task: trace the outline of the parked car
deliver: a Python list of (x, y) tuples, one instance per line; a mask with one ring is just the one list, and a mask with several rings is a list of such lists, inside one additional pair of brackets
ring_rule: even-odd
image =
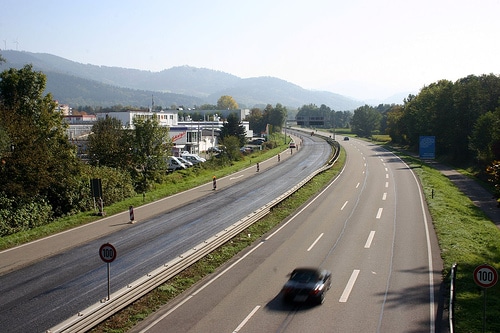
[(253, 148), (251, 147), (245, 146), (240, 148), (240, 152), (244, 153), (244, 154), (253, 152)]
[(265, 139), (261, 138), (256, 138), (258, 139), (254, 139), (249, 142), (249, 144), (256, 145), (262, 145), (265, 141)]
[(330, 271), (318, 268), (306, 267), (294, 269), (290, 275), (290, 277), (282, 289), (283, 300), (286, 302), (312, 302), (316, 304), (321, 304), (324, 302), (325, 294), (331, 287), (331, 273)]
[(187, 160), (183, 157), (179, 157), (181, 156), (177, 157), (177, 159), (178, 159), (184, 164), (188, 167), (191, 167), (195, 165), (191, 162)]
[(187, 156), (195, 157), (198, 161), (199, 160), (203, 162), (206, 162), (206, 159), (196, 154), (185, 154), (181, 156), (186, 159)]
[(167, 171), (171, 172), (177, 170), (182, 170), (187, 168), (187, 166), (183, 163), (176, 157), (175, 156), (172, 156), (168, 157), (168, 162)]
[(219, 153), (222, 151), (217, 147), (209, 147), (207, 150), (207, 152), (212, 153)]
[(190, 154), (188, 155), (183, 155), (183, 158), (190, 162), (194, 165), (196, 165), (205, 162), (206, 160), (201, 158), (196, 155), (192, 155)]

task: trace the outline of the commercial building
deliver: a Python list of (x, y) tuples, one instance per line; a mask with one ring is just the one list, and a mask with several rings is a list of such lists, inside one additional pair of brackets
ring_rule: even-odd
[[(161, 126), (169, 127), (169, 135), (174, 145), (172, 155), (178, 155), (181, 151), (186, 150), (192, 153), (200, 153), (218, 145), (218, 141), (220, 130), (224, 123), (220, 116), (212, 117), (212, 121), (192, 121), (189, 117), (180, 122), (178, 118), (178, 110), (170, 110), (154, 112), (146, 111), (137, 111), (131, 110), (129, 111), (99, 113), (95, 116), (66, 116), (65, 118), (69, 125), (67, 132), (70, 139), (78, 145), (80, 151), (85, 150), (87, 137), (91, 131), (93, 123), (98, 119), (110, 117), (120, 120), (124, 127), (129, 129), (133, 128), (133, 120), (137, 117), (145, 119), (149, 119), (156, 118)], [(207, 110), (196, 110), (202, 114), (215, 113), (221, 115), (228, 114), (232, 111), (238, 115), (240, 119), (244, 116), (246, 111), (236, 110), (225, 110), (221, 111)], [(254, 132), (250, 130), (248, 121), (242, 121), (242, 124), (245, 128), (247, 137), (251, 138)]]

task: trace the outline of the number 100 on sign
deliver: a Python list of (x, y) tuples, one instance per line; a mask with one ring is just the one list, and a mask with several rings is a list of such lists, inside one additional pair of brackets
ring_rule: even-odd
[(104, 262), (109, 263), (115, 260), (116, 256), (116, 250), (112, 244), (107, 243), (105, 244), (104, 244), (100, 247), (99, 252), (100, 257)]
[(479, 287), (488, 288), (492, 287), (497, 283), (498, 279), (498, 275), (496, 269), (489, 265), (481, 265), (476, 267), (474, 271), (474, 280)]

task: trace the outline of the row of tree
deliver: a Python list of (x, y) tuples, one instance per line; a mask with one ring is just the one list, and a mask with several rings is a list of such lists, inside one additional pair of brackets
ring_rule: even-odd
[(304, 105), (298, 109), (297, 116), (296, 114), (297, 119), (320, 119), (321, 124), (315, 125), (313, 126), (320, 128), (349, 128), (350, 126), (352, 116), (352, 112), (348, 111), (336, 111), (331, 109), (327, 106), (323, 104), (319, 107), (314, 104), (310, 104), (308, 105)]
[(446, 80), (441, 80), (422, 88), (418, 95), (409, 95), (403, 104), (381, 104), (377, 106), (364, 105), (351, 112), (336, 112), (325, 106), (306, 105), (299, 109), (297, 117), (320, 120), (324, 128), (350, 127), (352, 132), (361, 137), (370, 137), (374, 134), (389, 134), (392, 143), (407, 147), (417, 153), (420, 136), (436, 136), (436, 153), (441, 158), (456, 164), (476, 166), (480, 175), (486, 173), (487, 177), (496, 187), (500, 197), (500, 78), (493, 74), (479, 76), (471, 75), (453, 82)]
[(453, 82), (446, 80), (441, 80), (423, 88), (417, 96), (410, 95), (401, 106), (394, 106), (387, 115), (387, 130), (394, 142), (417, 147), (420, 135), (435, 135), (437, 152), (441, 156), (445, 155), (458, 162), (476, 159), (483, 163), (489, 164), (493, 159), (500, 159), (500, 128), (499, 123), (500, 89), (500, 78), (494, 74), (478, 76), (471, 75)]
[(369, 137), (375, 133), (384, 133), (390, 135), (392, 143), (407, 147), (416, 152), (418, 149), (420, 136), (436, 136), (436, 153), (441, 159), (445, 159), (455, 164), (475, 166), (479, 173), (487, 176), (488, 180), (492, 182), (500, 197), (500, 77), (493, 74), (479, 76), (471, 75), (453, 82), (446, 80), (441, 80), (422, 88), (418, 95), (409, 95), (402, 105), (380, 105), (376, 107), (365, 105), (355, 110), (351, 122), (352, 131), (362, 137)]

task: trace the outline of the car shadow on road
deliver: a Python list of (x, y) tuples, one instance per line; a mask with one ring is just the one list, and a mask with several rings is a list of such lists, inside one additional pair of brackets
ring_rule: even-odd
[(318, 305), (311, 303), (293, 303), (285, 302), (280, 292), (271, 300), (267, 303), (265, 307), (268, 311), (281, 312), (285, 312), (296, 311), (294, 312), (303, 311), (307, 311), (315, 308)]

